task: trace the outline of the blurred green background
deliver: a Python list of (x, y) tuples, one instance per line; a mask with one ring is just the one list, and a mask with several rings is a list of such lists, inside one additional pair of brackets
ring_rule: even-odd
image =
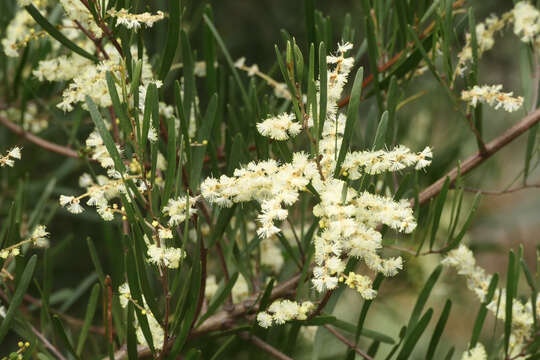
[[(45, 152), (25, 142), (23, 158), (14, 169), (0, 170), (0, 209), (6, 210), (18, 183), (24, 180), (28, 208), (42, 194), (46, 185), (55, 178), (56, 183), (46, 210), (46, 217), (52, 218), (49, 225), (54, 263), (54, 290), (65, 289), (62, 293), (67, 298), (86, 281), (93, 270), (85, 239), (90, 236), (97, 245), (107, 272), (115, 273), (115, 259), (108, 257), (108, 248), (119, 246), (117, 225), (105, 224), (91, 211), (75, 216), (60, 208), (55, 200), (60, 194), (77, 193), (77, 177), (87, 169), (83, 162)], [(421, 92), (427, 92), (398, 111), (401, 143), (418, 151), (428, 144), (434, 148), (433, 166), (420, 176), (424, 185), (430, 184), (462, 160), (476, 152), (476, 143), (466, 123), (456, 115), (449, 100), (428, 71), (402, 89), (405, 98)], [(248, 65), (256, 63), (264, 73), (275, 63), (274, 44), (284, 45), (280, 30), (285, 29), (295, 37), (305, 53), (306, 47), (303, 1), (263, 0), (254, 1), (239, 0), (235, 1), (211, 1), (216, 24), (234, 59), (244, 56)], [(524, 244), (525, 256), (531, 265), (536, 261), (534, 248), (540, 241), (540, 189), (532, 189), (501, 196), (485, 196), (465, 241), (477, 251), (479, 264), (489, 272), (505, 272), (508, 249)], [(385, 280), (365, 326), (397, 337), (400, 328), (407, 320), (419, 290), (433, 269), (441, 260), (437, 254), (418, 258), (406, 258), (404, 272), (395, 278)], [(466, 288), (465, 281), (446, 269), (427, 306), (433, 307), (437, 319), (446, 299), (451, 298), (454, 304), (443, 342), (444, 349), (456, 344), (459, 355), (470, 337), (479, 302)], [(478, 83), (505, 85), (503, 89), (522, 95), (519, 61), (520, 44), (509, 30), (497, 37), (496, 46), (482, 57)], [(467, 176), (464, 183), (472, 189), (502, 190), (511, 183), (524, 166), (526, 135), (522, 137)], [(332, 18), (336, 44), (339, 39), (346, 13), (350, 13), (353, 25), (356, 29), (355, 47), (363, 41), (360, 1), (341, 0), (337, 1), (317, 1), (317, 8)], [(511, 114), (484, 107), (485, 137), (491, 139), (523, 117), (523, 111)], [(358, 315), (363, 300), (352, 291), (346, 290), (336, 307), (335, 314), (340, 318), (353, 321)], [(512, 7), (511, 1), (477, 1), (472, 3), (479, 22), (491, 13), (500, 14)], [(330, 357), (345, 352), (345, 346), (323, 331), (315, 343)], [(21, 142), (18, 137), (0, 126), (0, 142), (2, 150)], [(74, 316), (83, 316), (87, 298), (83, 297), (65, 310)], [(65, 142), (66, 132), (55, 128), (39, 135), (57, 142)], [(368, 118), (375, 104), (373, 97), (362, 103), (362, 110)], [(193, 1), (188, 5), (188, 12), (195, 13), (202, 10), (202, 2)], [(540, 173), (537, 169), (530, 177), (531, 184), (540, 182)], [(64, 118), (67, 124), (84, 113), (76, 112)], [(183, 24), (187, 31), (195, 30), (201, 23), (188, 23)], [(487, 346), (499, 338), (489, 338), (488, 330), (482, 340)], [(359, 62), (370, 73), (366, 55)], [(305, 359), (310, 358), (310, 345), (306, 341)], [(466, 208), (470, 206), (473, 194), (466, 196)], [(424, 335), (421, 344), (426, 347), (430, 337)], [(154, 41), (149, 47), (159, 48), (164, 45)], [(156, 32), (164, 32), (164, 25), (158, 23)], [(195, 35), (191, 43), (201, 51)], [(488, 315), (488, 325), (493, 321), (492, 315)], [(360, 348), (366, 348), (369, 343), (361, 343)], [(418, 346), (418, 354), (426, 351)], [(315, 336), (306, 331), (306, 338)], [(54, 84), (50, 91), (58, 91)], [(278, 82), (283, 79), (274, 74)], [(92, 128), (87, 123), (86, 132)]]

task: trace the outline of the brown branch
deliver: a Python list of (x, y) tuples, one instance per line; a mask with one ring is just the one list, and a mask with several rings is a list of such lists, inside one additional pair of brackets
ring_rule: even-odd
[(79, 21), (75, 20), (73, 20), (77, 26), (94, 44), (98, 51), (102, 53), (105, 59), (109, 60), (109, 56), (103, 47), (101, 43), (101, 40), (96, 38), (92, 33), (85, 29)]
[(284, 360), (293, 360), (292, 358), (284, 354), (264, 341), (257, 337), (247, 332), (243, 332), (238, 335), (243, 339), (251, 341), (253, 344), (272, 356), (277, 359)]
[(328, 302), (334, 290), (328, 290), (323, 297), (315, 311), (310, 314), (308, 318), (308, 319), (312, 319), (316, 316), (320, 314)]
[[(96, 24), (100, 27), (107, 37), (115, 47), (118, 52), (123, 59), (124, 56), (122, 48), (114, 36), (114, 35), (104, 22), (103, 18), (99, 17), (98, 19), (94, 19), (96, 20)], [(83, 5), (92, 13), (92, 10), (88, 2), (88, 0), (80, 0)]]
[[(62, 146), (48, 141), (41, 138), (30, 133), (25, 131), (24, 129), (8, 120), (7, 118), (0, 116), (0, 123), (10, 130), (24, 139), (48, 151), (63, 155), (64, 156), (75, 158), (81, 158), (80, 154), (76, 151), (68, 147)], [(95, 160), (89, 159), (91, 161)]]
[(525, 185), (510, 189), (499, 191), (489, 191), (465, 187), (464, 190), (468, 192), (479, 193), (486, 195), (494, 196), (503, 195), (514, 193), (520, 191), (529, 189), (540, 188), (540, 183), (538, 184), (533, 184)]
[(361, 350), (344, 336), (337, 331), (332, 327), (328, 325), (322, 325), (339, 340), (365, 359), (368, 360), (373, 360), (373, 358), (366, 353)]
[(46, 348), (50, 350), (59, 360), (67, 360), (54, 345), (49, 342), (46, 337), (33, 326), (29, 324), (31, 330), (37, 338), (39, 338)]
[[(420, 206), (438, 195), (442, 188), (447, 177), (450, 179), (450, 185), (453, 185), (458, 175), (463, 176), (480, 165), (498, 151), (524, 133), (540, 121), (540, 108), (528, 115), (519, 122), (485, 145), (486, 149), (483, 154), (478, 152), (467, 159), (460, 166), (453, 169), (434, 183), (420, 193), (418, 198)], [(415, 205), (415, 199), (410, 199), (411, 205)]]

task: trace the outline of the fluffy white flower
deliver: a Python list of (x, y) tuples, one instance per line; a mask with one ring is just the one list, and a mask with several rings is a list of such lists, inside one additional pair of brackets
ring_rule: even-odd
[(139, 14), (133, 14), (129, 13), (127, 9), (121, 9), (117, 12), (114, 8), (108, 11), (110, 16), (117, 18), (117, 25), (123, 25), (127, 28), (137, 30), (143, 25), (147, 27), (152, 27), (154, 23), (164, 18), (164, 14), (162, 11), (158, 11), (155, 15), (146, 12)]
[(463, 353), (461, 360), (487, 360), (487, 354), (484, 347), (481, 343), (477, 343), (475, 347)]
[(493, 85), (491, 86), (487, 85), (481, 86), (475, 85), (472, 89), (463, 91), (461, 95), (462, 100), (468, 102), (474, 107), (480, 102), (485, 103), (497, 109), (502, 108), (509, 113), (517, 110), (523, 105), (523, 96), (514, 97), (512, 92), (505, 93), (501, 91), (503, 85)]
[(303, 320), (307, 319), (307, 314), (312, 310), (314, 306), (311, 302), (307, 301), (300, 304), (289, 300), (276, 300), (271, 304), (266, 312), (259, 312), (257, 315), (257, 321), (259, 325), (264, 328), (267, 328), (274, 324), (274, 323), (280, 325), (292, 320)]
[(163, 211), (166, 215), (170, 217), (169, 222), (169, 226), (177, 226), (183, 222), (193, 214), (197, 211), (195, 207), (199, 197), (189, 197), (189, 199), (185, 196), (181, 196), (175, 199), (171, 198), (163, 209)]
[(148, 262), (161, 266), (162, 265), (169, 268), (174, 269), (178, 268), (182, 259), (186, 256), (182, 249), (177, 248), (159, 247), (154, 244), (148, 246), (147, 254), (148, 256)]
[(302, 128), (301, 123), (292, 121), (295, 119), (295, 115), (287, 113), (283, 113), (274, 117), (270, 117), (263, 121), (257, 124), (257, 129), (260, 134), (275, 140), (286, 140), (297, 135), (301, 132)]
[(21, 159), (21, 148), (17, 147), (13, 147), (5, 156), (0, 155), (0, 167), (6, 166), (13, 167), (14, 163), (14, 159)]

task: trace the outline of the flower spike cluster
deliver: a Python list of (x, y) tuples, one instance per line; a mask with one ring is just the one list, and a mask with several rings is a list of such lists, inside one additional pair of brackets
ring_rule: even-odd
[(290, 300), (275, 300), (270, 306), (267, 311), (257, 313), (257, 321), (260, 327), (267, 328), (274, 324), (281, 325), (292, 320), (307, 320), (307, 315), (314, 307), (313, 303), (307, 301), (300, 304)]
[[(201, 194), (207, 201), (218, 206), (229, 207), (236, 203), (255, 201), (260, 205), (257, 234), (263, 238), (269, 238), (281, 231), (279, 223), (288, 217), (288, 207), (297, 202), (301, 191), (315, 190), (319, 202), (313, 207), (313, 215), (319, 219), (319, 230), (313, 237), (315, 248), (314, 266), (312, 283), (315, 289), (320, 292), (336, 288), (340, 280), (359, 292), (366, 299), (372, 299), (377, 293), (371, 289), (371, 280), (368, 276), (352, 273), (344, 274), (345, 264), (350, 257), (361, 258), (373, 272), (380, 272), (387, 276), (394, 276), (403, 266), (401, 257), (384, 259), (378, 254), (382, 246), (382, 237), (377, 227), (384, 224), (397, 231), (409, 233), (417, 227), (412, 210), (407, 201), (397, 202), (390, 198), (369, 193), (355, 191), (346, 181), (334, 177), (337, 155), (340, 150), (347, 116), (338, 112), (338, 103), (355, 60), (345, 55), (353, 46), (347, 43), (340, 45), (336, 54), (326, 57), (329, 67), (327, 83), (328, 106), (319, 146), (320, 158), (314, 159), (302, 152), (293, 153), (292, 162), (281, 164), (272, 159), (250, 163), (234, 171), (233, 176), (222, 175), (219, 179), (207, 177), (201, 185)], [(359, 152), (347, 153), (342, 175), (352, 180), (360, 178), (364, 174), (378, 174), (388, 171), (398, 171), (408, 167), (423, 168), (431, 164), (432, 152), (428, 147), (419, 153), (414, 153), (402, 145), (390, 151)], [(259, 132), (276, 140), (284, 140), (302, 130), (299, 125), (291, 133), (291, 127), (295, 124), (290, 114), (284, 113), (257, 125)], [(260, 313), (258, 319), (262, 326), (270, 326), (275, 320), (273, 314)], [(308, 125), (314, 122), (308, 119)]]
[(155, 15), (146, 12), (139, 14), (133, 14), (129, 13), (126, 9), (115, 10), (115, 9), (108, 10), (108, 14), (117, 19), (117, 25), (122, 25), (129, 29), (138, 30), (143, 24), (147, 27), (152, 27), (154, 23), (164, 18), (164, 14), (162, 11), (158, 11)]
[(8, 166), (9, 167), (13, 167), (14, 163), (14, 159), (18, 159), (17, 160), (21, 159), (21, 148), (17, 147), (13, 147), (6, 155), (2, 156), (0, 154), (0, 167)]
[(270, 117), (263, 121), (257, 124), (257, 129), (261, 135), (268, 137), (275, 140), (287, 140), (291, 137), (294, 137), (300, 133), (302, 129), (301, 123), (293, 121), (295, 117), (295, 115), (287, 113), (284, 113), (274, 117)]
[[(476, 294), (480, 301), (484, 302), (491, 279), (491, 275), (487, 275), (483, 269), (476, 265), (476, 261), (471, 250), (464, 245), (460, 245), (460, 247), (449, 252), (442, 264), (455, 268), (459, 274), (464, 276), (467, 280), (467, 287)], [(529, 300), (525, 304), (517, 299), (513, 299), (512, 308), (512, 320), (509, 347), (509, 351), (510, 357), (517, 357), (527, 344), (528, 339), (532, 336), (534, 321), (534, 314), (540, 314), (540, 297), (535, 303), (536, 311), (534, 311)], [(486, 307), (499, 319), (504, 321), (505, 317), (505, 311), (500, 309), (505, 309), (506, 305), (506, 288), (496, 290), (492, 300)], [(465, 358), (468, 359), (477, 359), (475, 358)]]
[[(478, 47), (477, 54), (479, 58), (487, 51), (493, 48), (495, 43), (494, 37), (497, 32), (501, 31), (508, 25), (513, 24), (513, 31), (515, 35), (519, 37), (522, 42), (528, 43), (533, 42), (536, 48), (540, 40), (540, 11), (528, 1), (521, 1), (516, 3), (513, 9), (501, 15), (501, 17), (494, 15), (489, 16), (485, 21), (477, 24), (475, 30), (476, 39)], [(454, 75), (454, 80), (458, 75), (463, 76), (469, 65), (473, 60), (472, 41), (471, 34), (466, 34), (466, 43), (464, 47), (458, 55), (458, 63)]]
[(5, 259), (11, 256), (16, 256), (21, 254), (21, 247), (26, 244), (30, 244), (37, 248), (47, 248), (49, 245), (49, 238), (48, 240), (49, 233), (44, 225), (37, 225), (32, 232), (26, 239), (8, 247), (0, 249), (0, 258)]
[(501, 91), (502, 89), (502, 85), (494, 85), (490, 86), (488, 85), (480, 86), (476, 85), (469, 90), (462, 91), (461, 98), (462, 100), (467, 102), (474, 107), (479, 103), (485, 103), (497, 109), (502, 108), (509, 113), (517, 110), (523, 106), (523, 96), (514, 97), (512, 92), (505, 93)]

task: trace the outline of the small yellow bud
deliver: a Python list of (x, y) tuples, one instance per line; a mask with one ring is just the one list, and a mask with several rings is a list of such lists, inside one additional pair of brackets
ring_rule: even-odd
[(30, 343), (29, 342), (25, 342), (24, 346), (25, 344), (25, 347), (29, 348), (27, 347), (30, 347)]
[(127, 217), (126, 216), (122, 216), (122, 220), (125, 220), (123, 221), (127, 220)]
[(346, 177), (348, 176), (348, 172), (347, 171), (343, 171), (342, 174), (345, 178)]
[(17, 345), (18, 345), (19, 348), (21, 348), (25, 345), (24, 344), (22, 341), (19, 341)]
[(155, 219), (153, 222), (152, 220), (152, 225), (153, 227), (157, 227), (159, 224)]
[(142, 310), (141, 313), (142, 315), (146, 315), (146, 310)]
[(208, 143), (208, 141), (207, 140), (203, 140), (202, 143), (203, 145), (207, 145)]

